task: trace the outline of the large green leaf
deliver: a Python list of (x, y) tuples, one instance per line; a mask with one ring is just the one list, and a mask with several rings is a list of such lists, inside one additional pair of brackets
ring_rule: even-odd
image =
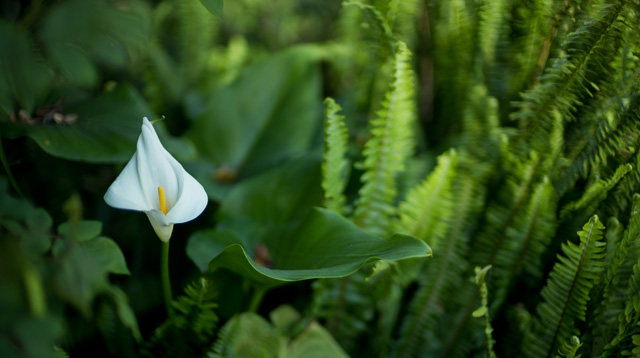
[(232, 220), (239, 218), (248, 218), (255, 223), (261, 225), (279, 225), (291, 220), (302, 217), (313, 207), (321, 204), (322, 198), (322, 193), (320, 185), (321, 154), (313, 152), (307, 155), (291, 159), (279, 166), (252, 177), (234, 186), (221, 204), (218, 214), (220, 221)]
[(214, 346), (214, 351), (209, 357), (241, 357), (245, 358), (262, 357), (295, 358), (300, 357), (330, 357), (339, 358), (348, 356), (326, 330), (316, 322), (312, 322), (304, 327), (302, 332), (296, 332), (292, 338), (289, 328), (285, 329), (274, 319), (283, 313), (294, 316), (289, 318), (300, 321), (300, 314), (288, 306), (281, 306), (270, 313), (273, 325), (257, 314), (248, 312), (240, 314), (229, 321), (222, 330), (221, 338)]
[(51, 84), (51, 75), (43, 65), (40, 57), (34, 50), (33, 44), (25, 32), (21, 31), (11, 23), (0, 20), (0, 64), (0, 113), (7, 115), (21, 109), (31, 113), (37, 104), (47, 93)]
[[(396, 260), (431, 256), (431, 249), (422, 241), (410, 236), (398, 235), (385, 239), (368, 234), (346, 219), (339, 215), (326, 210), (317, 208), (298, 224), (290, 224), (264, 234), (263, 237), (244, 238), (230, 231), (219, 231), (213, 230), (199, 231), (190, 237), (187, 246), (187, 254), (201, 270), (215, 270), (220, 267), (226, 268), (239, 274), (264, 287), (273, 287), (288, 282), (308, 279), (344, 277), (353, 273), (367, 263), (382, 260)], [(271, 267), (262, 267), (256, 263), (256, 251), (259, 262), (268, 262)], [(265, 247), (268, 254), (265, 261)]]
[[(123, 162), (129, 160), (136, 148), (136, 141), (141, 132), (142, 117), (146, 116), (152, 119), (157, 118), (134, 88), (128, 85), (122, 85), (95, 98), (65, 106), (65, 113), (74, 113), (78, 115), (77, 122), (72, 124), (40, 123), (29, 124), (23, 123), (0, 122), (1, 131), (3, 135), (12, 138), (26, 135), (36, 141), (42, 149), (51, 155), (67, 159), (91, 162)], [(193, 157), (195, 153), (192, 147), (185, 142), (168, 136), (162, 121), (154, 125), (165, 147), (175, 155), (182, 159)]]
[(195, 121), (189, 133), (201, 153), (219, 168), (223, 168), (240, 176), (248, 176), (264, 169), (294, 154), (302, 153), (308, 149), (314, 136), (320, 128), (321, 112), (322, 107), (320, 90), (321, 82), (318, 61), (320, 53), (314, 46), (299, 46), (273, 55), (247, 68), (236, 81), (217, 90), (208, 101), (208, 106)]

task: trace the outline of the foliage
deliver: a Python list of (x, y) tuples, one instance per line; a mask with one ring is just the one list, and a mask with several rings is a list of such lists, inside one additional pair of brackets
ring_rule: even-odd
[[(0, 294), (0, 357), (118, 356), (259, 357), (595, 357), (640, 355), (640, 7), (638, 0), (559, 1), (373, 0), (330, 2), (319, 0), (130, 0), (26, 0), (0, 5)], [(104, 204), (103, 194), (134, 152), (143, 115), (154, 121), (162, 143), (206, 189), (210, 203), (199, 219), (175, 227), (171, 248), (171, 280), (175, 289), (172, 314), (164, 314), (158, 260), (161, 247), (144, 215), (113, 210)]]

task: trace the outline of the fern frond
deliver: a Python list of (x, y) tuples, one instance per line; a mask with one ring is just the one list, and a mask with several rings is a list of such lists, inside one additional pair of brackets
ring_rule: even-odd
[(553, 113), (558, 113), (565, 122), (573, 120), (576, 108), (581, 105), (582, 98), (593, 96), (593, 90), (598, 91), (599, 87), (592, 75), (597, 72), (601, 74), (596, 81), (602, 81), (610, 71), (608, 64), (615, 55), (615, 50), (620, 44), (620, 28), (624, 26), (620, 18), (621, 13), (625, 10), (628, 5), (626, 1), (619, 1), (614, 5), (603, 6), (597, 18), (585, 20), (583, 24), (574, 32), (570, 34), (564, 44), (567, 55), (557, 60), (555, 64), (541, 79), (541, 83), (530, 90), (522, 94), (523, 101), (516, 103), (518, 110), (511, 115), (512, 120), (518, 120), (523, 131), (516, 149), (522, 150), (526, 145), (532, 144), (534, 149), (542, 154), (548, 150), (549, 136), (553, 123)]
[(559, 350), (559, 355), (556, 356), (556, 358), (560, 358), (564, 357), (571, 358), (579, 358), (583, 355), (577, 353), (580, 348), (583, 344), (577, 336), (572, 336), (571, 339), (563, 343)]
[(451, 189), (456, 166), (456, 153), (454, 149), (438, 157), (438, 164), (423, 183), (409, 191), (406, 200), (399, 205), (399, 221), (396, 225), (399, 231), (407, 233), (425, 241), (435, 250), (449, 228), (449, 221), (454, 211), (454, 204)]
[(630, 355), (629, 353), (636, 355), (640, 353), (640, 349), (638, 349), (638, 336), (640, 332), (640, 260), (638, 260), (633, 268), (633, 273), (628, 282), (628, 289), (626, 297), (626, 301), (624, 311), (620, 314), (618, 332), (611, 342), (605, 346), (605, 352), (599, 357), (608, 357), (613, 355), (613, 352), (618, 352), (618, 355)]
[(384, 236), (389, 229), (390, 216), (394, 214), (395, 210), (393, 202), (397, 193), (395, 179), (396, 175), (404, 169), (406, 158), (411, 154), (413, 147), (412, 127), (415, 121), (416, 112), (414, 98), (413, 74), (410, 62), (410, 53), (404, 43), (398, 42), (394, 59), (393, 73), (391, 85), (376, 119), (372, 121), (371, 137), (365, 145), (363, 154), (365, 158), (362, 165), (365, 172), (361, 178), (363, 185), (360, 190), (355, 213), (355, 222), (365, 229), (374, 234)]
[(388, 46), (389, 49), (393, 49), (396, 42), (396, 40), (389, 24), (384, 16), (373, 6), (353, 1), (343, 3), (344, 6), (353, 6), (359, 8), (365, 16), (368, 21), (374, 28), (373, 34), (383, 45)]
[[(608, 203), (607, 207), (612, 213), (620, 215), (620, 214), (627, 210), (630, 199), (634, 193), (640, 191), (640, 149), (640, 135), (636, 140), (632, 148), (636, 148), (629, 162), (633, 165), (633, 170), (621, 180), (619, 185), (614, 188), (611, 198), (606, 199)], [(635, 109), (630, 119), (636, 123), (640, 123), (640, 96), (636, 96)], [(635, 132), (636, 133), (640, 133), (640, 128)], [(628, 149), (622, 153), (628, 152)]]
[(522, 350), (527, 357), (551, 357), (553, 353), (573, 336), (579, 334), (574, 324), (575, 320), (584, 320), (591, 289), (598, 281), (604, 269), (605, 244), (602, 240), (602, 231), (604, 227), (595, 214), (584, 226), (578, 234), (580, 238), (580, 244), (576, 245), (570, 241), (562, 246), (562, 250), (565, 256), (559, 255), (545, 287), (542, 291), (542, 301), (537, 308), (538, 316), (534, 322), (534, 328), (525, 335)]
[(560, 218), (566, 218), (570, 212), (579, 210), (592, 205), (596, 204), (603, 199), (606, 194), (628, 173), (632, 170), (632, 166), (629, 164), (621, 165), (611, 177), (607, 179), (600, 179), (584, 192), (581, 198), (564, 206), (560, 214)]
[(489, 265), (483, 268), (477, 267), (475, 269), (475, 276), (474, 281), (479, 288), (481, 301), (481, 306), (472, 313), (472, 316), (478, 318), (482, 317), (483, 319), (485, 337), (486, 357), (491, 358), (497, 358), (493, 348), (495, 341), (492, 336), (493, 330), (490, 321), (488, 302), (488, 289), (485, 280), (486, 275), (492, 266)]
[(505, 148), (503, 151), (503, 155), (507, 172), (505, 187), (501, 190), (497, 201), (492, 203), (486, 212), (486, 222), (474, 245), (474, 254), (471, 261), (476, 265), (485, 265), (494, 264), (500, 252), (504, 250), (510, 230), (523, 211), (528, 201), (532, 188), (535, 182), (536, 174), (541, 164), (541, 157), (531, 152), (531, 157), (525, 160), (518, 159)]
[(500, 122), (499, 115), (499, 105), (497, 99), (491, 96), (485, 85), (477, 84), (470, 89), (466, 106), (463, 112), (463, 132), (462, 137), (465, 148), (475, 157), (485, 161), (496, 161), (499, 157), (498, 153), (499, 147)]
[[(580, 125), (571, 126), (567, 131), (569, 135), (566, 141), (567, 154), (565, 159), (569, 164), (567, 168), (562, 170), (560, 175), (555, 178), (557, 191), (562, 194), (572, 187), (579, 177), (586, 178), (590, 172), (602, 166), (606, 166), (611, 158), (620, 158), (637, 142), (639, 123), (638, 103), (640, 103), (640, 96), (634, 95), (637, 90), (637, 80), (632, 76), (624, 80), (624, 83), (616, 86), (608, 85), (603, 86), (602, 95), (596, 97), (591, 105), (587, 107), (581, 115)], [(640, 79), (640, 67), (636, 76)]]
[(417, 40), (417, 33), (416, 28), (418, 24), (418, 17), (420, 14), (420, 1), (416, 0), (389, 0), (389, 9), (386, 16), (394, 34), (395, 34), (398, 39), (406, 43), (409, 48), (415, 48)]
[(184, 295), (178, 297), (173, 303), (176, 314), (168, 318), (161, 326), (157, 328), (147, 345), (147, 352), (156, 357), (194, 356), (203, 356), (205, 348), (210, 346), (215, 335), (219, 318), (215, 312), (218, 305), (210, 300), (213, 293), (213, 286), (210, 280), (204, 276), (186, 287)]
[(346, 199), (343, 193), (347, 182), (349, 163), (346, 158), (346, 153), (348, 148), (347, 137), (347, 130), (344, 121), (344, 116), (338, 114), (341, 108), (332, 98), (325, 99), (325, 148), (324, 159), (322, 163), (322, 187), (324, 190), (324, 199), (326, 208), (340, 214), (345, 214), (345, 207)]
[(360, 349), (357, 338), (361, 334), (369, 329), (369, 324), (374, 316), (376, 303), (372, 294), (373, 289), (366, 281), (366, 277), (361, 270), (348, 277), (340, 279), (326, 279), (316, 280), (313, 284), (314, 295), (312, 306), (313, 316), (324, 322), (327, 328), (346, 351), (352, 354)]
[(460, 170), (455, 177), (452, 190), (456, 199), (456, 214), (451, 219), (448, 232), (439, 237), (435, 237), (438, 241), (438, 252), (429, 263), (424, 265), (418, 279), (419, 289), (411, 299), (406, 315), (403, 318), (397, 341), (392, 353), (392, 357), (411, 357), (423, 355), (424, 344), (439, 334), (440, 321), (445, 313), (444, 309), (449, 308), (451, 312), (455, 312), (452, 306), (458, 307), (457, 302), (452, 302), (451, 297), (466, 296), (460, 294), (460, 287), (467, 282), (461, 279), (469, 266), (465, 258), (468, 248), (469, 235), (474, 229), (473, 221), (481, 209), (486, 194), (483, 183), (485, 178), (473, 172), (461, 169), (471, 167), (469, 162), (468, 155), (460, 155)]
[(605, 292), (608, 285), (616, 285), (620, 278), (619, 271), (622, 265), (626, 260), (629, 252), (640, 240), (640, 194), (635, 194), (633, 197), (633, 203), (628, 226), (623, 235), (622, 239), (619, 244), (615, 245), (616, 249), (614, 256), (607, 266), (604, 276)]
[(638, 259), (640, 244), (640, 195), (634, 194), (633, 203), (628, 226), (619, 242), (608, 240), (607, 245), (612, 247), (614, 251), (607, 262), (606, 269), (603, 276), (602, 291), (599, 307), (595, 309), (594, 332), (594, 353), (600, 353), (605, 344), (611, 341), (617, 329), (618, 322), (617, 318), (624, 309), (625, 305), (627, 286), (627, 282), (632, 272), (632, 266)]
[(477, 29), (478, 43), (480, 50), (482, 61), (479, 65), (484, 68), (489, 69), (493, 65), (496, 49), (498, 43), (499, 37), (504, 36), (503, 27), (505, 22), (509, 20), (510, 12), (507, 11), (508, 1), (504, 0), (493, 0), (484, 2), (480, 7), (478, 14), (479, 21)]
[(516, 94), (526, 88), (539, 74), (535, 72), (539, 66), (540, 57), (549, 50), (553, 28), (550, 21), (556, 16), (554, 9), (554, 0), (539, 0), (531, 3), (531, 6), (522, 7), (520, 13), (516, 12), (514, 15), (514, 20), (518, 25), (515, 30), (523, 34), (522, 40), (513, 41), (514, 45), (513, 57), (517, 69), (509, 91), (512, 94)]
[(474, 15), (472, 11), (473, 7), (467, 5), (467, 1), (461, 0), (439, 1), (434, 16), (432, 47), (433, 59), (433, 66), (437, 73), (434, 77), (435, 97), (433, 102), (438, 104), (434, 109), (436, 117), (446, 118), (447, 128), (432, 130), (439, 134), (445, 130), (452, 131), (459, 130), (460, 122), (456, 123), (462, 116), (462, 111), (466, 106), (468, 93), (473, 76), (473, 54), (476, 47), (474, 40), (475, 36)]
[(556, 221), (556, 197), (550, 181), (546, 176), (536, 186), (523, 213), (516, 218), (513, 224), (507, 231), (506, 248), (500, 251), (495, 260), (494, 276), (495, 280), (495, 298), (492, 307), (494, 309), (501, 305), (507, 297), (516, 277), (523, 271), (535, 279), (539, 279), (543, 276), (542, 267), (542, 257), (555, 233)]

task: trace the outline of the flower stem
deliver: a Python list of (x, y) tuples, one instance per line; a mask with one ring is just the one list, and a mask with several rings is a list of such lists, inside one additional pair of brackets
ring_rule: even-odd
[(172, 297), (172, 293), (169, 272), (169, 241), (165, 241), (167, 242), (163, 242), (162, 257), (162, 283), (165, 303), (168, 316), (173, 316)]
[(262, 287), (254, 287), (254, 289), (252, 297), (249, 306), (248, 311), (253, 313), (257, 312), (258, 309), (266, 292), (266, 289)]

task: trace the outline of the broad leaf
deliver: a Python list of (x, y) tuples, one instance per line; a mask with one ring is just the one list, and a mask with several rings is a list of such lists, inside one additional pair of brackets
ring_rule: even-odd
[[(77, 122), (71, 124), (41, 123), (22, 123), (0, 122), (0, 126), (3, 135), (12, 138), (25, 135), (35, 140), (42, 149), (54, 156), (72, 160), (91, 162), (124, 162), (130, 159), (136, 149), (136, 141), (141, 132), (142, 118), (146, 116), (152, 119), (157, 118), (134, 88), (128, 85), (122, 85), (95, 98), (65, 106), (65, 114), (77, 114)], [(181, 159), (189, 158), (195, 155), (193, 148), (184, 142), (168, 136), (161, 121), (154, 125), (163, 143), (167, 149)]]
[(266, 225), (273, 224), (278, 225), (303, 216), (312, 208), (322, 203), (322, 193), (320, 189), (320, 169), (321, 157), (319, 153), (310, 153), (310, 154), (292, 159), (277, 167), (250, 178), (234, 186), (222, 203), (218, 215), (219, 221), (241, 218), (249, 218), (257, 224)]
[(309, 148), (314, 135), (320, 129), (322, 108), (320, 88), (320, 75), (318, 63), (319, 52), (311, 45), (292, 48), (276, 54), (247, 68), (236, 81), (219, 89), (208, 101), (208, 107), (194, 122), (189, 134), (202, 154), (219, 168), (231, 172), (235, 176), (248, 176), (267, 168), (292, 155), (303, 153)]
[(34, 50), (32, 42), (25, 33), (19, 30), (12, 24), (3, 20), (0, 23), (0, 46), (3, 50), (0, 53), (0, 113), (8, 115), (21, 109), (31, 113), (37, 104), (47, 93), (51, 84), (51, 75), (41, 63), (41, 58)]
[(58, 226), (58, 233), (63, 236), (71, 238), (76, 241), (80, 242), (95, 238), (101, 234), (102, 228), (102, 223), (99, 221), (78, 221), (76, 222), (66, 222)]
[[(424, 242), (409, 236), (395, 235), (387, 240), (368, 234), (346, 219), (339, 215), (317, 207), (303, 221), (267, 233), (262, 237), (243, 238), (230, 231), (220, 231), (210, 230), (197, 232), (188, 239), (187, 254), (201, 270), (215, 270), (220, 267), (227, 268), (263, 287), (274, 287), (288, 282), (308, 279), (344, 277), (353, 273), (367, 263), (382, 260), (396, 260), (431, 256), (431, 250)], [(264, 265), (269, 267), (260, 266), (256, 261)]]

